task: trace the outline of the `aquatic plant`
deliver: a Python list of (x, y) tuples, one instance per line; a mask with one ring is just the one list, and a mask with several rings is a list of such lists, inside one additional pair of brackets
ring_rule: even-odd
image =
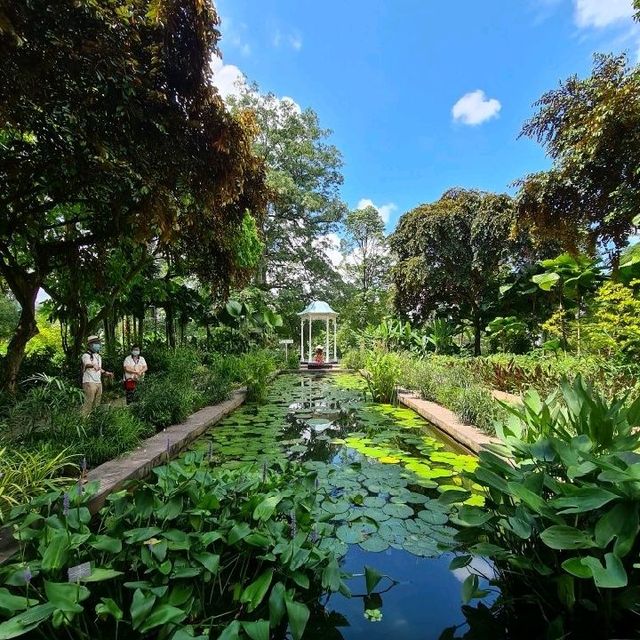
[[(535, 392), (525, 395), (523, 407), (507, 407), (513, 418), (497, 432), (503, 443), (480, 453), (479, 466), (467, 476), (485, 489), (486, 504), (482, 510), (468, 505), (460, 508), (454, 522), (465, 528), (456, 539), (467, 546), (471, 555), (492, 556), (499, 571), (498, 584), (502, 590), (501, 604), (511, 632), (517, 637), (517, 620), (529, 625), (528, 634), (535, 634), (535, 626), (542, 624), (547, 637), (560, 638), (571, 632), (589, 638), (628, 637), (636, 629), (640, 586), (637, 559), (640, 548), (640, 492), (639, 483), (640, 456), (636, 451), (640, 445), (640, 399), (629, 405), (622, 400), (606, 401), (578, 378), (573, 383), (563, 382), (561, 393), (543, 401)], [(469, 598), (475, 597), (478, 577), (471, 574), (465, 587)], [(472, 560), (470, 555), (465, 560), (455, 559), (456, 566)]]
[(316, 489), (314, 473), (286, 463), (274, 465), (264, 473), (258, 465), (245, 465), (236, 469), (215, 468), (204, 455), (191, 452), (180, 461), (154, 469), (155, 481), (139, 485), (131, 494), (124, 491), (110, 497), (97, 526), (92, 526), (87, 500), (98, 488), (91, 484), (79, 492), (53, 492), (11, 512), (20, 549), (15, 561), (0, 568), (0, 619), (0, 638), (18, 637), (36, 629), (50, 638), (62, 634), (70, 638), (143, 638), (152, 632), (158, 638), (208, 638), (210, 634), (227, 638), (268, 638), (271, 630), (280, 633), (287, 627), (295, 640), (301, 639), (309, 614), (308, 604), (323, 590), (345, 590), (336, 557), (330, 546), (312, 543), (312, 532), (323, 539), (334, 530), (329, 517), (317, 519), (316, 502), (323, 500), (323, 492)]

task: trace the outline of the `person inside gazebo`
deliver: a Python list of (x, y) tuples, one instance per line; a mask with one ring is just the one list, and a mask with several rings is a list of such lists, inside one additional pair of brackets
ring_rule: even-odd
[(324, 354), (324, 350), (322, 346), (318, 345), (315, 350), (314, 358), (314, 362), (317, 364), (324, 364), (325, 360)]

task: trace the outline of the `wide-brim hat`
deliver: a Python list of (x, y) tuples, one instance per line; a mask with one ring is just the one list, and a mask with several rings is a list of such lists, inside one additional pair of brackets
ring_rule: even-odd
[(323, 346), (319, 345), (316, 347), (316, 351), (320, 350), (321, 351), (325, 350), (324, 349)]
[(100, 342), (100, 340), (99, 336), (95, 335), (90, 335), (87, 339), (87, 344), (91, 344), (96, 342)]

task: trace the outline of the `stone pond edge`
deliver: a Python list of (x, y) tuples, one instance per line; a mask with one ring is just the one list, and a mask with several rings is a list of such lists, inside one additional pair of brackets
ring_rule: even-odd
[[(216, 405), (208, 406), (192, 414), (182, 423), (171, 426), (141, 442), (135, 450), (101, 464), (88, 472), (86, 482), (99, 481), (99, 489), (87, 505), (92, 515), (100, 510), (111, 493), (118, 491), (131, 481), (145, 478), (151, 473), (152, 469), (174, 458), (185, 448), (210, 428), (241, 406), (245, 402), (247, 393), (244, 387), (233, 392), (228, 400)], [(9, 558), (18, 550), (9, 528), (2, 528), (0, 532), (0, 565)]]
[(398, 399), (399, 403), (413, 410), (435, 426), (453, 440), (475, 455), (488, 445), (499, 443), (498, 439), (487, 435), (475, 426), (462, 423), (454, 412), (436, 403), (421, 399), (412, 393), (398, 393)]

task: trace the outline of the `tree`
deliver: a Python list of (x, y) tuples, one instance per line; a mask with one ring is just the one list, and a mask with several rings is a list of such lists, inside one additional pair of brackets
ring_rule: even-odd
[(391, 261), (388, 245), (384, 231), (384, 223), (377, 209), (369, 205), (368, 207), (351, 211), (344, 220), (344, 236), (341, 243), (341, 248), (343, 255), (342, 270), (346, 280), (344, 308), (347, 312), (353, 328), (362, 329), (369, 324), (375, 324), (385, 315), (387, 291), (389, 285)]
[(261, 95), (256, 84), (245, 88), (238, 98), (230, 97), (229, 104), (234, 112), (249, 109), (254, 113), (259, 129), (255, 149), (267, 166), (267, 181), (270, 191), (268, 207), (260, 226), (260, 235), (266, 246), (255, 279), (256, 285), (265, 290), (275, 290), (278, 296), (292, 296), (301, 311), (303, 297), (319, 295), (332, 288), (338, 277), (324, 250), (327, 235), (336, 229), (346, 210), (338, 192), (344, 179), (341, 174), (342, 158), (337, 148), (326, 141), (331, 132), (321, 128), (317, 114), (311, 109), (301, 110), (292, 100), (277, 98), (274, 94)]
[(578, 356), (581, 352), (581, 317), (584, 310), (584, 300), (586, 295), (594, 290), (601, 279), (600, 273), (597, 262), (586, 256), (565, 253), (555, 258), (541, 261), (540, 266), (545, 270), (541, 273), (533, 276), (531, 280), (542, 290), (548, 292), (554, 292), (558, 303), (558, 310), (557, 315), (561, 329), (562, 347), (566, 349), (568, 344), (568, 339), (566, 321), (566, 307), (567, 303), (575, 305), (576, 336)]
[(402, 216), (396, 230), (390, 239), (391, 248), (398, 260), (392, 272), (395, 289), (395, 308), (403, 315), (426, 322), (434, 314), (450, 316), (471, 321), (474, 331), (474, 353), (479, 356), (481, 349), (481, 335), (490, 315), (490, 309), (497, 299), (500, 284), (509, 266), (511, 241), (510, 234), (515, 220), (511, 197), (472, 190), (453, 189), (448, 191), (435, 203), (422, 205)]
[[(231, 116), (212, 85), (210, 60), (219, 39), (218, 18), (213, 5), (195, 0), (135, 0), (124, 5), (66, 0), (55, 3), (37, 0), (25, 3), (11, 3), (0, 9), (0, 56), (3, 62), (0, 74), (0, 271), (21, 307), (20, 321), (8, 348), (3, 384), (13, 390), (27, 342), (36, 333), (35, 298), (42, 286), (74, 322), (74, 348), (76, 352), (87, 334), (110, 313), (111, 306), (152, 258), (170, 249), (215, 287), (225, 291), (236, 275), (246, 278), (246, 270), (237, 263), (234, 242), (247, 210), (260, 217), (264, 189), (262, 165), (252, 152), (254, 129), (251, 115), (244, 112)], [(102, 296), (104, 302), (92, 318), (87, 314), (92, 290)]]
[(607, 56), (597, 55), (591, 76), (583, 80), (573, 76), (560, 84), (559, 88), (545, 94), (536, 104), (539, 112), (524, 125), (522, 134), (541, 142), (554, 163), (550, 171), (529, 175), (522, 181), (517, 200), (519, 220), (543, 236), (562, 238), (567, 249), (573, 252), (582, 250), (594, 255), (598, 248), (610, 251), (614, 267), (631, 231), (640, 193), (640, 173), (636, 170), (640, 164), (640, 68), (629, 66), (625, 56)]

